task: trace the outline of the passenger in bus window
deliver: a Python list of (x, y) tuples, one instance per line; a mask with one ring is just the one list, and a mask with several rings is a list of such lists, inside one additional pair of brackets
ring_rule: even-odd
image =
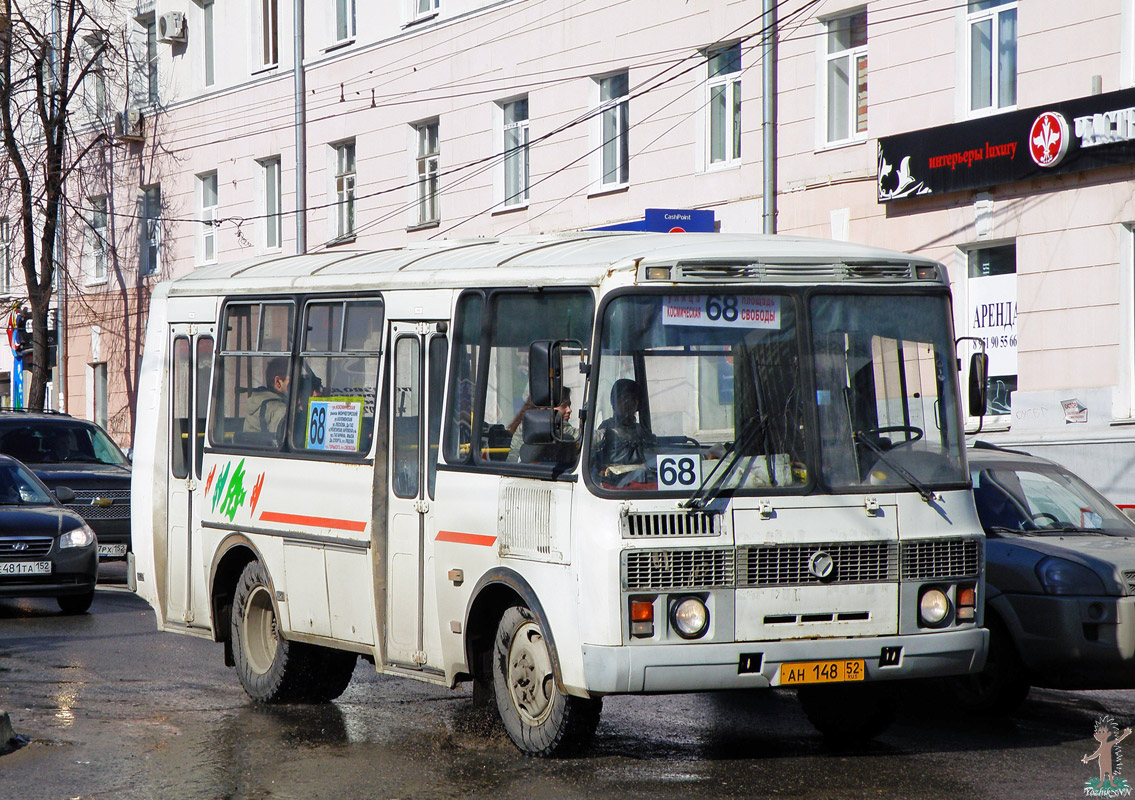
[(515, 421), (515, 427), (509, 426), (513, 431), (507, 460), (511, 462), (538, 463), (556, 463), (573, 462), (579, 442), (578, 432), (570, 422), (572, 404), (570, 387), (563, 387), (560, 404), (554, 407), (559, 425), (560, 437), (565, 441), (558, 441), (548, 445), (537, 445), (525, 447), (523, 439), (523, 427), (521, 423), (524, 411), (533, 407), (527, 399)]
[(639, 383), (631, 379), (617, 379), (612, 386), (611, 397), (613, 416), (599, 425), (597, 431), (596, 466), (600, 474), (609, 477), (622, 476), (628, 473), (626, 466), (631, 465), (645, 467), (648, 461), (648, 451), (656, 445), (656, 437), (637, 419), (640, 399)]
[(263, 386), (253, 389), (249, 397), (247, 413), (243, 423), (243, 432), (265, 434), (274, 439), (274, 444), (280, 444), (287, 407), (287, 394), (290, 382), (289, 359), (283, 355), (268, 359), (265, 369), (265, 382)]

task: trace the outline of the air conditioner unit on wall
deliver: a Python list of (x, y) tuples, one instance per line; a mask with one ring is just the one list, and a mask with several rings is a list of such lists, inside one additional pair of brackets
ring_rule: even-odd
[(175, 11), (162, 14), (158, 21), (158, 35), (160, 41), (168, 43), (180, 43), (186, 41), (187, 35), (186, 17), (184, 13)]
[(115, 138), (130, 141), (140, 141), (144, 138), (143, 121), (143, 116), (140, 108), (132, 107), (115, 114)]

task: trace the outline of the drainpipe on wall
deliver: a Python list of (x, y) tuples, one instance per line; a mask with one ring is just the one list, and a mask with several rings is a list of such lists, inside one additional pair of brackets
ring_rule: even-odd
[(764, 32), (762, 43), (763, 107), (762, 133), (763, 137), (763, 233), (775, 235), (777, 228), (776, 214), (777, 168), (777, 146), (776, 139), (777, 117), (777, 33), (778, 21), (776, 0), (764, 0), (762, 17)]
[(295, 188), (296, 198), (296, 254), (304, 254), (307, 250), (306, 207), (306, 172), (307, 168), (306, 147), (306, 113), (304, 60), (304, 0), (294, 0), (294, 85), (296, 172)]

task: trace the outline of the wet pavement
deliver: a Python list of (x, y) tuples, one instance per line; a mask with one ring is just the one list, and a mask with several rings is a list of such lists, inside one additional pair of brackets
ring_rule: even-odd
[(363, 661), (343, 698), (326, 706), (257, 707), (247, 700), (233, 672), (223, 666), (221, 647), (205, 640), (156, 632), (150, 608), (126, 590), (112, 569), (103, 569), (111, 580), (101, 585), (90, 614), (67, 618), (51, 600), (0, 600), (0, 710), (8, 710), (15, 731), (30, 741), (0, 759), (0, 799), (164, 800), (370, 798), (634, 798), (875, 797), (928, 798), (1060, 798), (1084, 796), (1084, 782), (1097, 773), (1080, 758), (1094, 750), (1093, 723), (1102, 713), (1114, 714), (1122, 727), (1135, 719), (1135, 692), (1036, 692), (1021, 712), (1008, 720), (992, 721), (957, 715), (935, 687), (906, 692), (898, 722), (875, 742), (833, 750), (811, 729), (791, 693), (773, 692), (607, 698), (595, 743), (583, 757), (553, 762), (521, 758), (490, 715), (473, 709), (468, 688), (450, 690), (379, 675)]

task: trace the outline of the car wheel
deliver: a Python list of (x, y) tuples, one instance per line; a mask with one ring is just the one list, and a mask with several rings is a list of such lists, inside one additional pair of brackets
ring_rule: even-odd
[(255, 701), (265, 703), (282, 703), (306, 699), (311, 690), (311, 647), (284, 639), (280, 634), (270, 585), (263, 564), (253, 560), (244, 569), (238, 581), (233, 603), (230, 632), (236, 671), (246, 693)]
[(551, 656), (540, 623), (530, 609), (523, 606), (512, 606), (505, 610), (498, 625), (493, 656), (494, 693), (499, 713), (507, 733), (524, 755), (540, 757), (558, 756), (580, 751), (591, 740), (599, 721), (603, 701), (597, 698), (583, 698), (565, 694), (557, 686)]
[(94, 597), (94, 589), (89, 592), (78, 595), (71, 595), (61, 596), (57, 598), (57, 602), (61, 610), (64, 614), (78, 614), (85, 613), (91, 607)]
[(811, 723), (831, 744), (852, 745), (877, 736), (887, 729), (893, 720), (897, 701), (897, 689), (888, 683), (861, 683), (806, 686), (798, 687), (797, 694), (803, 710)]
[(963, 708), (972, 713), (994, 716), (1010, 714), (1021, 706), (1029, 694), (1030, 686), (1024, 667), (1016, 651), (1007, 627), (996, 618), (987, 620), (990, 636), (985, 666), (981, 672), (950, 679), (950, 685), (956, 699)]

